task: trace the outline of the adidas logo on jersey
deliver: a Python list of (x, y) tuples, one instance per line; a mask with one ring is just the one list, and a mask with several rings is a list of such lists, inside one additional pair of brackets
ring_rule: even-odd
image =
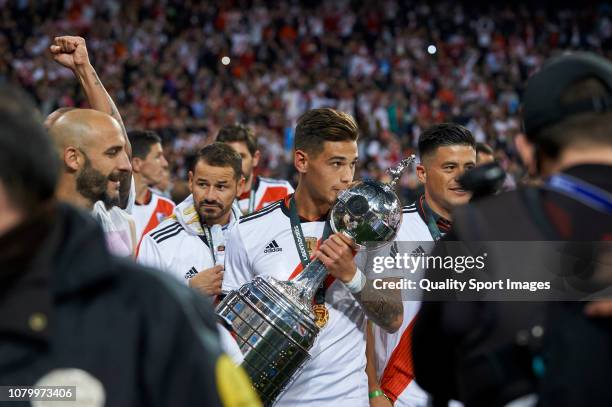
[(421, 245), (419, 245), (416, 249), (411, 252), (411, 256), (422, 256), (426, 254), (425, 251)]
[(193, 277), (198, 274), (197, 269), (196, 271), (195, 267), (192, 267), (184, 276), (185, 279), (189, 279)]
[(398, 251), (397, 242), (393, 242), (392, 246), (391, 244), (390, 255), (391, 257), (395, 258), (398, 253)]
[(275, 240), (273, 240), (265, 247), (264, 252), (264, 253), (268, 253), (281, 252), (282, 250), (281, 246), (280, 248), (279, 246)]

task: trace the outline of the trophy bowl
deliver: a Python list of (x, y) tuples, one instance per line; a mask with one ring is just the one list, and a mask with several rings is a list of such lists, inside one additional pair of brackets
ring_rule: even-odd
[(391, 185), (372, 180), (356, 181), (350, 188), (341, 192), (330, 214), (330, 226), (335, 233), (342, 233), (353, 239), (358, 250), (375, 250), (389, 243), (395, 237), (401, 223), (401, 203)]

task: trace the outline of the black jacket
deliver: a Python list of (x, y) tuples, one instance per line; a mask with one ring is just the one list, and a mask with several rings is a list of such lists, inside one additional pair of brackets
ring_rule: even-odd
[[(159, 273), (111, 256), (106, 248), (102, 231), (91, 217), (67, 206), (61, 205), (32, 217), (29, 221), (0, 238), (0, 385), (33, 385), (48, 372), (61, 368), (74, 368), (83, 370), (99, 380), (104, 388), (107, 406), (216, 406), (221, 404), (217, 391), (215, 369), (220, 353), (212, 309), (196, 294)], [(7, 406), (17, 406), (21, 403), (9, 402)]]
[[(417, 383), (440, 400), (455, 399), (464, 401), (469, 406), (493, 406), (502, 405), (522, 394), (537, 392), (541, 406), (612, 405), (612, 391), (609, 383), (612, 378), (612, 322), (607, 319), (593, 319), (585, 316), (581, 302), (520, 303), (424, 302), (413, 331), (413, 358)], [(547, 190), (537, 189), (542, 217), (539, 221), (521, 216), (524, 211), (508, 205), (508, 201), (518, 202), (516, 191), (475, 202), (458, 210), (453, 216), (453, 229), (443, 240), (522, 241), (538, 240), (593, 241), (612, 240), (612, 217), (589, 207), (569, 197)], [(523, 351), (512, 345), (513, 335), (503, 323), (505, 314), (514, 323), (541, 315), (545, 333), (543, 343), (538, 345), (545, 367), (543, 375), (537, 377), (530, 348)], [(612, 193), (612, 167), (601, 165), (582, 165), (567, 169), (566, 173)], [(432, 255), (445, 255), (441, 246), (437, 246)], [(511, 339), (507, 344), (499, 343), (499, 338), (505, 336)], [(434, 277), (434, 271), (429, 270), (426, 277)], [(475, 239), (474, 230), (481, 230)]]

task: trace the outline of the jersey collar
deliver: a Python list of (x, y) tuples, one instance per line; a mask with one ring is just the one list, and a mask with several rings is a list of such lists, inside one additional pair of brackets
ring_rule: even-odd
[(147, 205), (151, 202), (153, 195), (153, 194), (150, 188), (147, 188), (147, 193), (145, 197), (144, 203), (139, 203), (136, 201), (135, 200), (135, 205), (142, 206)]
[[(281, 209), (284, 214), (288, 217), (290, 216), (289, 205), (289, 203), (294, 194), (289, 194), (282, 200), (281, 205)], [(327, 220), (329, 213), (326, 213), (326, 214), (316, 219), (308, 219), (301, 216), (299, 218), (301, 223), (316, 222), (323, 222)]]

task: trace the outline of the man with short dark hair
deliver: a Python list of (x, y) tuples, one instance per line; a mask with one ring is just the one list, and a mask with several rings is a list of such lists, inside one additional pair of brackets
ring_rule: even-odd
[[(419, 138), (418, 147), (421, 162), (416, 169), (418, 178), (425, 186), (425, 193), (417, 202), (421, 207), (428, 206), (435, 215), (437, 222), (441, 218), (448, 221), (454, 207), (467, 203), (471, 196), (470, 192), (463, 189), (457, 180), (465, 171), (474, 167), (476, 163), (475, 141), (471, 133), (465, 127), (452, 123), (444, 123), (427, 128)], [(440, 236), (436, 235), (433, 240), (438, 240)]]
[(221, 287), (227, 235), (240, 216), (239, 211), (233, 206), (236, 195), (244, 182), (241, 171), (241, 158), (234, 150), (225, 144), (216, 142), (205, 147), (198, 152), (188, 176), (191, 195), (174, 209), (174, 214), (144, 236), (139, 247), (138, 261), (171, 274), (180, 281), (207, 295), (213, 296), (221, 294)]
[(339, 192), (349, 187), (353, 179), (358, 154), (357, 143), (359, 132), (356, 122), (349, 114), (326, 108), (310, 110), (299, 119), (295, 132), (294, 165), (299, 174), (299, 181), (295, 193), (241, 219), (231, 232), (226, 260), (226, 272), (223, 284), (224, 290), (235, 290), (259, 275), (270, 276), (280, 280), (294, 279), (315, 256), (326, 266), (330, 275), (317, 292), (313, 306), (316, 322), (321, 330), (316, 342), (310, 352), (311, 358), (305, 365), (302, 372), (278, 399), (277, 406), (300, 406), (327, 405), (356, 407), (368, 405), (367, 378), (365, 372), (365, 314), (390, 331), (397, 330), (401, 324), (402, 312), (401, 303), (391, 303), (384, 297), (371, 302), (362, 299), (373, 298), (375, 293), (368, 293), (356, 280), (363, 276), (354, 263), (352, 241), (341, 233), (331, 234), (327, 216)]
[[(428, 128), (419, 136), (418, 151), (421, 161), (416, 170), (418, 178), (424, 184), (424, 194), (418, 197), (415, 203), (402, 208), (402, 223), (392, 246), (383, 250), (402, 254), (407, 250), (410, 255), (429, 253), (433, 247), (433, 243), (443, 237), (451, 229), (451, 210), (468, 202), (472, 194), (461, 189), (458, 180), (464, 173), (476, 165), (476, 143), (470, 131), (461, 125), (450, 123), (441, 123)], [(386, 397), (397, 407), (425, 406), (427, 402), (426, 394), (416, 385), (412, 359), (405, 356), (410, 352), (412, 330), (417, 318), (420, 302), (416, 301), (405, 301), (403, 323), (399, 331), (390, 334), (373, 323), (371, 327), (372, 333), (367, 346), (372, 350), (369, 355), (369, 364), (374, 364), (376, 369), (369, 369), (371, 397)], [(415, 242), (413, 246), (407, 242)], [(433, 242), (428, 247), (427, 242)]]
[(162, 181), (164, 176), (164, 170), (169, 165), (163, 154), (160, 136), (151, 131), (132, 130), (127, 133), (132, 149), (132, 157), (131, 161), (136, 191), (135, 205), (132, 211), (136, 227), (136, 234), (138, 243), (146, 233), (153, 229), (164, 219), (172, 215), (175, 205), (171, 200), (154, 193), (150, 187)]
[(294, 192), (293, 188), (289, 182), (285, 180), (279, 180), (255, 176), (254, 171), (259, 162), (260, 154), (255, 136), (250, 128), (242, 124), (237, 124), (221, 127), (217, 136), (217, 141), (222, 142), (227, 144), (242, 156), (242, 172), (245, 179), (245, 184), (243, 190), (238, 198), (238, 204), (243, 214), (248, 214), (260, 209)]
[[(79, 166), (77, 173), (81, 173), (86, 154), (66, 147), (63, 163), (58, 160), (57, 153), (43, 127), (41, 117), (24, 94), (3, 84), (0, 88), (0, 251), (0, 384), (15, 388), (27, 386), (77, 386), (72, 391), (74, 399), (68, 404), (78, 406), (186, 406), (259, 405), (244, 374), (220, 350), (212, 310), (196, 295), (165, 276), (112, 256), (105, 246), (101, 228), (91, 217), (71, 206), (57, 202), (54, 193), (60, 170), (58, 165)], [(96, 121), (88, 121), (96, 130), (83, 125), (87, 131), (117, 133), (116, 142), (122, 147), (119, 124), (108, 115), (98, 112)], [(81, 110), (63, 115), (53, 126), (69, 125), (64, 120), (72, 120)], [(103, 158), (92, 153), (93, 145), (82, 145), (89, 150), (92, 166), (96, 167)], [(95, 193), (105, 194), (107, 180), (103, 179)], [(111, 156), (123, 150), (119, 147), (104, 151)], [(83, 143), (89, 139), (78, 137)]]

